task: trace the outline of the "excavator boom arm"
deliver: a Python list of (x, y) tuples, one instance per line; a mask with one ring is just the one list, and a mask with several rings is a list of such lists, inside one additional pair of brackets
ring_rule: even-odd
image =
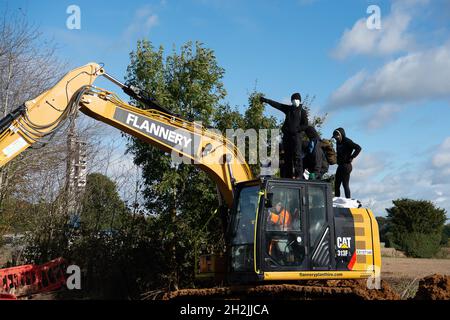
[[(220, 134), (207, 130), (198, 124), (187, 121), (175, 116), (152, 100), (145, 96), (133, 87), (127, 87), (107, 74), (100, 65), (92, 63), (70, 71), (53, 87), (34, 99), (26, 102), (22, 107), (15, 110), (0, 121), (0, 168), (6, 164), (35, 143), (44, 141), (46, 137), (50, 136), (79, 110), (91, 117), (108, 124), (151, 144), (165, 152), (171, 153), (174, 160), (191, 163), (203, 170), (215, 181), (228, 207), (232, 207), (233, 199), (233, 184), (252, 179), (251, 171), (236, 146)], [(119, 86), (130, 96), (147, 104), (151, 109), (145, 110), (132, 106), (120, 100), (118, 96), (113, 93), (93, 86), (94, 80), (101, 74)]]
[(236, 146), (226, 139), (220, 134), (206, 129), (198, 124), (186, 121), (177, 117), (155, 109), (144, 110), (125, 103), (112, 93), (97, 88), (89, 87), (83, 95), (83, 99), (80, 101), (81, 111), (89, 116), (113, 126), (156, 147), (165, 152), (170, 153), (174, 162), (181, 162), (193, 164), (208, 174), (216, 183), (227, 205), (231, 207), (233, 200), (233, 184), (239, 182), (253, 179), (251, 171)]

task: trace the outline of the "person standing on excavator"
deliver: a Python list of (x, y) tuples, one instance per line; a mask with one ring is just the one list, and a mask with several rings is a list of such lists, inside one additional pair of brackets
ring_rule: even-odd
[(340, 188), (341, 184), (343, 185), (346, 199), (351, 199), (351, 194), (349, 184), (350, 178), (350, 174), (352, 170), (352, 163), (353, 159), (357, 157), (361, 151), (361, 147), (346, 136), (345, 130), (343, 128), (339, 128), (333, 131), (333, 137), (336, 141), (337, 157), (337, 162), (338, 166), (336, 171), (335, 180), (335, 196), (340, 198)]
[(329, 165), (325, 154), (322, 148), (322, 141), (319, 134), (314, 127), (309, 126), (305, 129), (305, 133), (309, 141), (304, 143), (304, 155), (303, 164), (304, 168), (309, 171), (311, 180), (320, 180), (324, 174), (328, 172)]
[(303, 157), (302, 146), (303, 134), (308, 125), (308, 116), (306, 111), (301, 104), (301, 97), (300, 93), (294, 93), (291, 97), (291, 105), (284, 104), (265, 98), (262, 95), (260, 99), (261, 103), (266, 103), (284, 113), (286, 117), (282, 129), (283, 137), (282, 141), (285, 157), (285, 169), (280, 171), (282, 172), (281, 178), (286, 178), (303, 179)]

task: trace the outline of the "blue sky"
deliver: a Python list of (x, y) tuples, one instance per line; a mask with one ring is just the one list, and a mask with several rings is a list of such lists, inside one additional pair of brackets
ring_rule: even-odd
[[(215, 51), (219, 63), (226, 71), (224, 82), (228, 92), (227, 101), (243, 110), (249, 92), (255, 87), (272, 99), (284, 101), (295, 91), (316, 96), (312, 109), (313, 113), (329, 113), (322, 132), (328, 138), (336, 127), (344, 127), (351, 138), (363, 147), (363, 152), (355, 163), (352, 178), (353, 196), (359, 198), (378, 215), (385, 215), (384, 208), (391, 206), (391, 200), (401, 197), (430, 200), (450, 212), (450, 25), (450, 0), (375, 1), (355, 0), (336, 1), (314, 0), (272, 1), (204, 0), (177, 1), (173, 0), (143, 1), (42, 1), (20, 0), (8, 2), (9, 11), (22, 10), (30, 20), (38, 25), (46, 37), (53, 39), (59, 45), (58, 54), (71, 68), (92, 61), (105, 63), (108, 72), (120, 79), (125, 75), (130, 51), (134, 49), (137, 40), (144, 37), (168, 49), (179, 46), (189, 40), (198, 40)], [(73, 3), (81, 8), (81, 30), (66, 29), (67, 7)], [(381, 30), (369, 30), (366, 25), (368, 5), (378, 5), (381, 11)], [(277, 111), (267, 110), (271, 114), (282, 117)]]

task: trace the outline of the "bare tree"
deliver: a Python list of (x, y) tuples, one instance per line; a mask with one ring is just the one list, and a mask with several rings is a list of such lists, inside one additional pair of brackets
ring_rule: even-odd
[(142, 183), (142, 178), (140, 174), (140, 168), (133, 163), (133, 159), (131, 154), (126, 154), (126, 138), (115, 128), (103, 123), (100, 123), (91, 119), (84, 118), (80, 123), (79, 131), (81, 136), (88, 144), (88, 173), (98, 172), (106, 175), (114, 181), (121, 196), (122, 200), (134, 208), (141, 203), (140, 194)]
[[(0, 118), (5, 116), (12, 110), (18, 107), (26, 101), (38, 95), (47, 89), (62, 75), (63, 65), (55, 54), (56, 46), (53, 42), (45, 38), (38, 28), (27, 21), (26, 15), (22, 12), (12, 12), (7, 8), (0, 17)], [(30, 192), (34, 198), (39, 195), (30, 191), (34, 184), (38, 181), (45, 187), (41, 189), (42, 193), (49, 186), (47, 179), (31, 179), (35, 175), (43, 175), (42, 170), (50, 168), (54, 170), (53, 166), (61, 160), (62, 154), (62, 144), (55, 139), (55, 143), (51, 143), (53, 148), (40, 151), (38, 155), (32, 150), (26, 152), (0, 170), (0, 208), (7, 195), (16, 192)], [(54, 171), (52, 176), (57, 176)]]
[[(65, 66), (56, 56), (56, 44), (46, 38), (38, 28), (29, 22), (26, 14), (4, 10), (0, 17), (0, 119), (26, 101), (37, 96), (49, 88), (62, 76)], [(4, 203), (6, 199), (10, 198), (14, 201), (33, 203), (43, 202), (52, 203), (58, 200), (64, 210), (64, 200), (58, 199), (64, 197), (64, 192), (67, 188), (67, 163), (71, 156), (67, 141), (69, 134), (69, 124), (67, 123), (44, 148), (30, 148), (0, 170), (0, 221), (3, 215), (3, 225), (9, 226), (8, 221), (13, 221), (15, 215), (19, 214), (19, 208), (14, 209), (4, 212)], [(87, 143), (88, 172), (100, 172), (111, 177), (116, 182), (124, 200), (135, 205), (138, 201), (139, 186), (140, 182), (136, 180), (136, 166), (132, 165), (131, 155), (127, 159), (123, 157), (125, 140), (111, 139), (110, 129), (105, 125), (81, 115), (77, 123), (76, 136)], [(2, 230), (0, 226), (0, 235)]]

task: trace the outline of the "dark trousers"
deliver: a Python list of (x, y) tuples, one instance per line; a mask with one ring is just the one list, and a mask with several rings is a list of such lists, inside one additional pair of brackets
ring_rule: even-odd
[(344, 164), (338, 165), (338, 167), (336, 171), (335, 180), (335, 195), (336, 197), (340, 197), (340, 188), (341, 184), (343, 185), (345, 194), (345, 197), (349, 199), (351, 198), (351, 194), (349, 184), (350, 178), (350, 174), (352, 170), (352, 166), (349, 162), (349, 164)]
[(303, 179), (303, 162), (302, 158), (303, 154), (302, 149), (302, 134), (298, 133), (294, 135), (284, 135), (283, 138), (284, 160), (284, 167), (280, 171), (282, 178), (293, 178), (293, 176), (298, 178)]

